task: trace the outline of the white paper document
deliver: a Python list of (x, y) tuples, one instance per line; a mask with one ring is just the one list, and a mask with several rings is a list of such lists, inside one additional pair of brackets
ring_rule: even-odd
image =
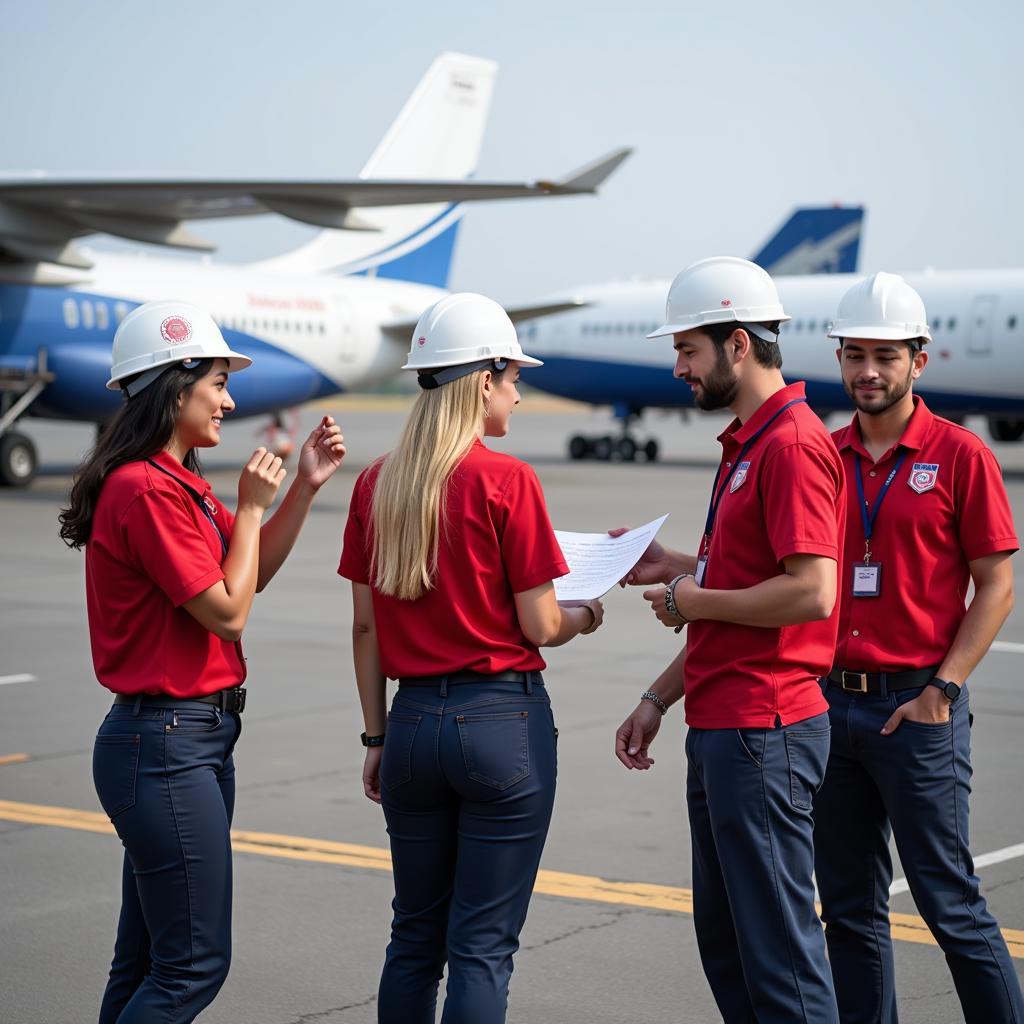
[(600, 598), (621, 580), (637, 562), (668, 517), (667, 514), (615, 538), (605, 533), (581, 533), (555, 530), (555, 535), (570, 570), (568, 575), (553, 581), (557, 600), (565, 602), (580, 602)]

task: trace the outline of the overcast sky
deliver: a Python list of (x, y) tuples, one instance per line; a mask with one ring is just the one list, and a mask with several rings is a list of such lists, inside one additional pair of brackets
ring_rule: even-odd
[[(433, 58), (446, 48), (491, 58), (501, 65), (478, 176), (497, 180), (559, 175), (621, 144), (637, 150), (598, 197), (474, 207), (465, 215), (451, 284), (515, 302), (612, 279), (670, 276), (693, 259), (717, 253), (750, 255), (796, 204), (840, 202), (868, 206), (861, 266), (866, 270), (1024, 266), (1020, 237), (1024, 210), (1021, 188), (1024, 5), (1018, 2), (830, 4), (733, 0), (728, 3), (577, 2), (493, 4), (182, 0), (174, 4), (1, 0), (0, 61), (6, 79), (0, 113), (0, 169), (135, 175), (318, 178), (354, 176)], [(245, 262), (291, 248), (315, 230), (268, 217), (201, 228), (221, 245), (218, 259)]]

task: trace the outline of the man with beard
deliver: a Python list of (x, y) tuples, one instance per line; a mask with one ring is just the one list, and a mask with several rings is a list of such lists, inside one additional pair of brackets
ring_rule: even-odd
[(817, 680), (832, 664), (837, 625), (836, 596), (844, 488), (842, 465), (827, 430), (806, 404), (802, 382), (787, 386), (780, 371), (779, 324), (787, 319), (770, 276), (753, 262), (718, 256), (698, 263), (676, 276), (668, 295), (666, 323), (649, 337), (671, 336), (677, 355), (674, 375), (690, 385), (700, 409), (729, 409), (736, 417), (719, 438), (723, 451), (697, 556), (651, 545), (623, 582), (660, 586), (643, 593), (660, 621), (678, 631), (689, 623), (687, 645), (648, 690), (616, 734), (616, 755), (627, 768), (645, 770), (653, 764), (648, 752), (667, 707), (685, 697), (688, 807), (693, 859), (694, 920), (702, 964), (723, 1018), (728, 1022), (836, 1024), (838, 1017), (821, 927), (814, 905), (812, 799), (823, 778), (829, 746), (827, 707)]
[[(832, 745), (825, 781), (815, 800), (816, 872), (835, 987), (843, 1022), (897, 1022), (888, 897), (893, 872), (888, 843), (893, 832), (910, 889), (921, 913), (946, 956), (967, 1023), (1024, 1022), (1021, 989), (1003, 937), (980, 892), (968, 845), (968, 797), (970, 790), (970, 715), (965, 681), (989, 647), (1013, 605), (1012, 553), (1019, 547), (997, 459), (976, 434), (932, 414), (912, 389), (927, 364), (928, 321), (922, 298), (899, 276), (880, 272), (852, 287), (842, 298), (829, 336), (838, 339), (843, 385), (857, 409), (851, 425), (834, 434), (847, 478), (846, 557), (841, 575), (839, 636), (835, 663), (825, 682), (832, 726)], [(976, 590), (968, 608), (964, 602), (971, 580)]]

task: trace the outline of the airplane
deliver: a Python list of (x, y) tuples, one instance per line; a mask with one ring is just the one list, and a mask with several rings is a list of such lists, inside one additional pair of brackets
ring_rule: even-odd
[[(486, 182), (471, 179), (478, 159), (497, 69), (493, 61), (447, 52), (434, 61), (356, 179), (337, 181), (173, 181), (51, 178), (44, 175), (0, 176), (0, 485), (26, 486), (38, 472), (38, 457), (32, 439), (14, 428), (24, 416), (79, 420), (102, 425), (120, 408), (122, 396), (105, 388), (114, 331), (127, 312), (144, 301), (171, 298), (192, 302), (214, 314), (230, 346), (254, 359), (253, 367), (231, 384), (240, 416), (263, 415), (390, 378), (405, 361), (410, 333), (422, 309), (445, 293), (457, 229), (466, 202), (593, 194), (631, 152), (621, 148), (561, 179), (529, 182)], [(213, 248), (183, 222), (273, 212), (325, 229), (295, 251), (251, 264), (233, 265), (136, 253), (93, 253), (77, 245), (77, 238), (96, 232), (203, 253)], [(511, 310), (514, 319), (571, 309), (576, 301), (554, 301)]]
[[(570, 458), (633, 461), (640, 455), (652, 462), (659, 456), (656, 440), (640, 441), (631, 430), (647, 408), (688, 410), (694, 407), (692, 393), (673, 377), (673, 360), (665, 345), (644, 336), (661, 324), (669, 280), (584, 287), (573, 291), (579, 308), (518, 326), (524, 347), (545, 364), (526, 373), (526, 383), (545, 392), (598, 406), (610, 405), (621, 432), (593, 437), (574, 434), (567, 445)], [(915, 389), (936, 413), (959, 420), (976, 413), (986, 417), (992, 439), (1014, 443), (1024, 438), (1024, 362), (1018, 356), (1024, 329), (1024, 269), (932, 272), (903, 275), (922, 296), (931, 319), (930, 363)], [(834, 357), (835, 343), (825, 336), (841, 295), (860, 277), (855, 272), (862, 208), (799, 210), (753, 259), (775, 276), (784, 307), (793, 319), (782, 325), (781, 342), (786, 380), (806, 380), (808, 399), (819, 414), (850, 410)]]

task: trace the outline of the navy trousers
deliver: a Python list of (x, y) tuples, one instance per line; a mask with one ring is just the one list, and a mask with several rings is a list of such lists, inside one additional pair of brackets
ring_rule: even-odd
[(920, 687), (885, 696), (848, 692), (830, 682), (826, 689), (832, 726), (832, 745), (825, 782), (815, 801), (816, 872), (835, 987), (844, 1024), (894, 1024), (898, 1021), (888, 903), (893, 871), (888, 842), (892, 832), (915, 903), (944, 953), (968, 1024), (1023, 1024), (1024, 1014), (1020, 985), (1003, 937), (979, 890), (968, 843), (970, 780), (971, 776), (969, 696), (966, 687), (952, 707), (949, 723), (931, 724), (903, 720), (892, 735), (880, 736), (880, 730), (897, 706), (920, 695)]
[(694, 921), (702, 964), (725, 1024), (838, 1024), (836, 1003), (814, 896), (812, 800), (824, 774), (829, 747), (828, 717), (823, 714), (789, 726), (773, 729), (689, 729), (685, 743), (688, 762), (687, 795), (693, 857)]
[(392, 933), (379, 988), (378, 1020), (383, 1024), (434, 1024), (439, 981), (447, 961), (448, 977), (442, 1024), (500, 1024), (505, 1021), (509, 981), (552, 812), (556, 777), (555, 729), (548, 697), (539, 673), (531, 673), (532, 683), (485, 681), (431, 686), (400, 686), (390, 711), (381, 767), (382, 801), (392, 850), (395, 891)]
[(97, 794), (125, 849), (122, 879), (122, 903), (112, 964), (100, 1011), (99, 1024), (186, 1024), (213, 1000), (227, 976), (230, 961), (232, 880), (229, 830), (234, 801), (234, 767), (231, 753), (240, 731), (240, 717), (201, 703), (184, 701), (171, 707), (114, 705), (102, 724), (95, 740), (93, 770)]

